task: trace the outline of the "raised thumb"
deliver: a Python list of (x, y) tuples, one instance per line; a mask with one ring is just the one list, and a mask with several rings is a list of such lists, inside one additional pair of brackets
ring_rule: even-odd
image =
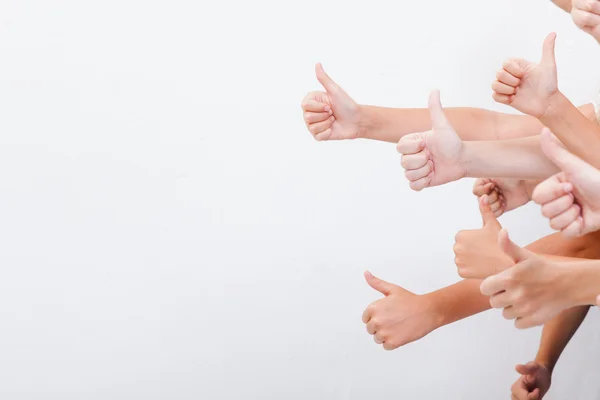
[(365, 271), (364, 275), (366, 280), (370, 287), (371, 287), (386, 296), (388, 296), (392, 291), (394, 285), (372, 275), (369, 271)]
[(433, 90), (430, 94), (428, 102), (428, 107), (432, 124), (432, 129), (442, 129), (446, 128), (450, 125), (443, 110), (440, 98), (440, 94), (439, 90)]
[(555, 66), (556, 63), (555, 58), (555, 49), (556, 33), (553, 32), (548, 35), (544, 41), (542, 54), (541, 63)]
[(494, 213), (491, 209), (487, 194), (480, 197), (479, 201), (479, 205), (480, 213), (482, 217), (482, 221), (484, 226), (491, 224), (500, 225)]
[(333, 80), (325, 71), (321, 63), (315, 65), (315, 70), (317, 78), (320, 83), (326, 91), (333, 94), (341, 92), (344, 93), (340, 86), (337, 85)]
[(529, 254), (527, 250), (523, 249), (510, 240), (508, 233), (505, 229), (501, 229), (498, 235), (498, 242), (501, 249), (516, 263), (528, 258)]
[(538, 363), (532, 362), (530, 362), (526, 364), (525, 365), (521, 364), (515, 366), (515, 371), (522, 375), (534, 375), (538, 371), (540, 367)]
[(591, 168), (591, 166), (565, 149), (557, 138), (552, 134), (548, 128), (543, 128), (541, 135), (541, 146), (544, 153), (557, 167), (568, 174), (574, 174), (587, 168)]

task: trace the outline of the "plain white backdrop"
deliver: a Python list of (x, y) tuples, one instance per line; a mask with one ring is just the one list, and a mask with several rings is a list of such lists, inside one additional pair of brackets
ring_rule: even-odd
[[(369, 400), (374, 399), (509, 399), (515, 364), (533, 359), (541, 330), (517, 331), (494, 310), (440, 329), (420, 341), (388, 353), (375, 344), (359, 319), (364, 308), (380, 296), (363, 282), (364, 269), (415, 292), (424, 293), (458, 281), (452, 250), (455, 232), (480, 225), (470, 180), (416, 193), (408, 189), (394, 145), (361, 141), (317, 144), (303, 126), (300, 102), (305, 93), (318, 87), (312, 68), (318, 61), (358, 102), (399, 107), (425, 107), (430, 89), (439, 88), (445, 106), (474, 106), (512, 112), (492, 102), (490, 85), (504, 58), (515, 56), (538, 60), (545, 35), (556, 30), (560, 88), (577, 104), (589, 102), (599, 84), (600, 47), (572, 24), (569, 16), (545, 0), (459, 1), (396, 2), (380, 1), (154, 1), (112, 0), (101, 2), (24, 0), (0, 2), (0, 398), (14, 400), (37, 399)], [(593, 310), (559, 362), (548, 399), (598, 399), (599, 314)], [(500, 219), (522, 246), (550, 232), (535, 206), (527, 206)]]

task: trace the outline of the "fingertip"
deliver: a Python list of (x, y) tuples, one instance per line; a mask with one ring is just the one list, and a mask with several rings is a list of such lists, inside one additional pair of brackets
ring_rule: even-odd
[(488, 195), (487, 194), (483, 194), (480, 199), (481, 203), (483, 206), (487, 206), (489, 203)]

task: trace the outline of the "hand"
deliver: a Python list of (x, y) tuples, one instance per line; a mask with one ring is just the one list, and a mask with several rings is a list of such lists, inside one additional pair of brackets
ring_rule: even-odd
[(554, 52), (556, 33), (550, 33), (544, 41), (542, 59), (538, 65), (522, 59), (510, 59), (504, 62), (503, 68), (497, 74), (496, 79), (492, 84), (493, 93), (492, 97), (497, 102), (509, 105), (526, 114), (539, 118), (545, 114), (549, 106), (552, 96), (558, 91), (557, 82), (557, 72)]
[(421, 338), (441, 326), (441, 316), (437, 314), (436, 304), (432, 301), (428, 295), (417, 295), (400, 287), (377, 278), (365, 271), (365, 278), (369, 286), (386, 296), (369, 305), (362, 315), (362, 321), (366, 324), (367, 332), (374, 336), (376, 344), (382, 344), (384, 349), (392, 350)]
[(501, 248), (512, 260), (516, 265), (496, 275), (486, 278), (481, 285), (481, 293), (490, 297), (491, 308), (503, 308), (503, 316), (507, 319), (516, 319), (515, 326), (520, 329), (541, 325), (566, 308), (577, 305), (572, 296), (572, 288), (568, 287), (571, 280), (566, 278), (570, 275), (569, 268), (562, 263), (552, 262), (516, 245), (509, 239), (508, 233), (502, 229), (497, 237)]
[(586, 0), (572, 0), (571, 16), (573, 21), (579, 28), (593, 37), (600, 43), (600, 2), (593, 0), (594, 1)]
[(551, 373), (546, 366), (536, 361), (532, 361), (524, 365), (519, 364), (514, 369), (521, 375), (513, 385), (511, 388), (512, 396), (512, 400), (541, 400), (550, 388), (551, 382)]
[(432, 123), (432, 130), (425, 132), (407, 135), (401, 138), (397, 146), (398, 152), (402, 154), (401, 165), (406, 170), (405, 174), (410, 183), (410, 187), (414, 190), (419, 191), (427, 187), (436, 186), (460, 179), (466, 175), (466, 169), (462, 157), (463, 143), (447, 120), (440, 102), (439, 91), (435, 90), (430, 94), (428, 106)]
[(324, 70), (321, 64), (317, 64), (315, 69), (317, 78), (326, 91), (325, 92), (319, 91), (308, 93), (304, 98), (301, 105), (304, 112), (304, 120), (309, 131), (316, 140), (333, 140), (354, 139), (359, 137), (362, 117), (361, 108), (348, 94), (330, 78)]
[(567, 237), (581, 236), (590, 232), (600, 229), (600, 180), (600, 171), (566, 150), (558, 140), (545, 128), (542, 133), (542, 148), (547, 157), (557, 165), (562, 171), (543, 182), (534, 190), (532, 197), (534, 202), (542, 206), (542, 214), (550, 220), (550, 225), (553, 229), (562, 231)]
[(492, 212), (488, 203), (488, 195), (483, 195), (479, 200), (479, 207), (483, 222), (483, 228), (474, 230), (463, 230), (457, 233), (453, 249), (455, 254), (455, 263), (458, 269), (459, 276), (466, 279), (482, 279), (500, 272), (512, 266), (514, 262), (498, 247), (498, 234), (502, 227)]
[(503, 213), (510, 211), (526, 204), (532, 199), (529, 191), (530, 186), (535, 183), (532, 181), (513, 179), (503, 179), (499, 178), (489, 179), (478, 178), (475, 182), (473, 189), (473, 194), (480, 198), (484, 195), (487, 195), (490, 208), (496, 217), (500, 217)]

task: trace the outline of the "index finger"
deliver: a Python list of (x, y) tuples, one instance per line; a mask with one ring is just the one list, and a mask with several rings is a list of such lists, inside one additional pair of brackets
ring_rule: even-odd
[(492, 296), (505, 290), (504, 276), (503, 274), (507, 271), (503, 271), (502, 273), (488, 277), (481, 283), (480, 288), (481, 293), (486, 296)]
[(541, 183), (536, 186), (532, 194), (532, 200), (537, 204), (542, 205), (559, 198), (568, 193), (572, 192), (572, 185), (567, 182), (563, 182), (558, 178), (559, 173), (547, 179)]
[(369, 307), (367, 307), (364, 311), (362, 315), (362, 322), (366, 324), (370, 321), (371, 317), (369, 309)]
[(397, 145), (397, 151), (402, 154), (415, 154), (420, 152), (425, 146), (424, 139), (418, 134), (413, 134), (404, 136), (400, 139)]
[(312, 99), (305, 99), (302, 103), (302, 108), (304, 111), (315, 112), (329, 112), (331, 108), (330, 107), (330, 106), (324, 103), (322, 103)]

